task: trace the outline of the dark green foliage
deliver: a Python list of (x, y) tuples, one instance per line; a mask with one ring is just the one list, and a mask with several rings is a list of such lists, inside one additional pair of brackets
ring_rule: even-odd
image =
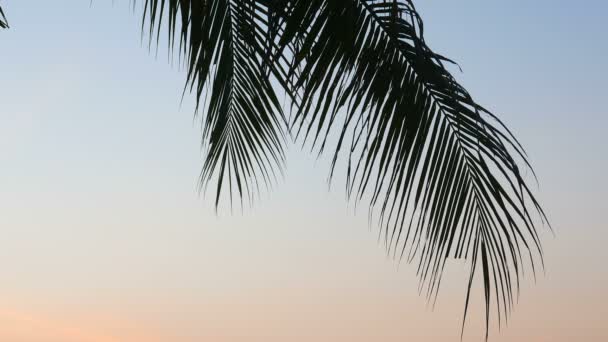
[(8, 23), (5, 16), (3, 11), (1, 7), (0, 8), (0, 28), (6, 28), (8, 27)]
[[(203, 186), (214, 180), (216, 206), (224, 193), (251, 201), (261, 189), (271, 185), (283, 166), (285, 141), (290, 137), (308, 143), (320, 153), (328, 149), (334, 150), (330, 176), (342, 163), (346, 165), (346, 192), (356, 201), (369, 200), (371, 212), (378, 213), (382, 236), (389, 252), (416, 265), (421, 280), (420, 288), (432, 301), (436, 299), (446, 261), (451, 258), (466, 260), (470, 264), (465, 319), (476, 270), (481, 271), (488, 325), (491, 307), (495, 306), (499, 324), (505, 321), (519, 292), (520, 280), (526, 267), (534, 273), (536, 261), (542, 262), (542, 251), (534, 217), (545, 222), (545, 215), (524, 179), (519, 164), (529, 168), (523, 148), (497, 117), (474, 101), (467, 91), (453, 78), (444, 65), (453, 62), (429, 49), (423, 37), (423, 23), (411, 1), (343, 0), (146, 0), (143, 24), (158, 42), (162, 25), (168, 28), (170, 46), (179, 50), (187, 65), (187, 89), (196, 93), (197, 103), (203, 113), (203, 141), (208, 151), (201, 175)], [(287, 94), (292, 115), (286, 116), (277, 96), (278, 92)]]

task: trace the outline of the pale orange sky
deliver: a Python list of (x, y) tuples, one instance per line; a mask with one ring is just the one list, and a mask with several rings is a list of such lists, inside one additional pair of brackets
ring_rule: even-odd
[[(295, 147), (289, 151), (286, 178), (245, 213), (222, 210), (217, 216), (208, 200), (197, 195), (196, 184), (201, 165), (199, 124), (192, 119), (193, 101), (187, 95), (180, 107), (184, 73), (167, 62), (165, 50), (159, 48), (158, 59), (140, 44), (140, 14), (131, 12), (126, 2), (63, 0), (60, 7), (51, 2), (1, 1), (13, 27), (0, 33), (0, 342), (148, 342), (417, 341), (426, 342), (459, 341), (468, 269), (452, 261), (434, 311), (418, 293), (414, 268), (386, 257), (375, 226), (368, 227), (365, 209), (355, 215), (345, 202), (340, 179), (329, 193), (326, 186), (327, 160), (316, 161)], [(605, 2), (590, 0), (578, 7), (564, 0), (490, 2), (483, 0), (450, 1), (418, 1), (430, 44), (461, 63), (465, 73), (456, 75), (473, 94), (502, 118), (526, 147), (539, 179), (538, 194), (555, 228), (555, 237), (544, 230), (546, 274), (526, 281), (508, 327), (491, 330), (490, 342), (608, 341), (608, 233), (605, 214), (608, 210), (608, 143), (605, 137), (608, 118), (605, 114), (606, 45)], [(463, 341), (483, 341), (484, 328), (481, 292), (476, 293)], [(581, 64), (579, 51), (589, 51)]]

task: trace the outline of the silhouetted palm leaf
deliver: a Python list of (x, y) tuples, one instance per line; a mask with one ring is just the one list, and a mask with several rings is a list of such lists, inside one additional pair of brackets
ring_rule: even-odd
[[(539, 239), (527, 203), (544, 216), (523, 178), (512, 153), (526, 160), (521, 147), (495, 116), (477, 104), (442, 65), (447, 59), (430, 51), (422, 36), (422, 23), (411, 1), (377, 1), (349, 0), (341, 1), (272, 1), (278, 9), (273, 14), (284, 18), (270, 40), (274, 44), (263, 48), (277, 53), (263, 55), (272, 66), (273, 74), (291, 97), (297, 109), (290, 124), (305, 141), (309, 138), (323, 151), (336, 123), (340, 121), (332, 168), (336, 166), (347, 137), (352, 138), (348, 148), (347, 191), (358, 200), (369, 193), (372, 206), (378, 206), (388, 248), (412, 261), (417, 259), (418, 271), (429, 298), (436, 296), (446, 260), (450, 257), (465, 258), (471, 262), (470, 290), (478, 264), (482, 271), (488, 323), (492, 287), (500, 321), (507, 316), (516, 294), (526, 258), (534, 265), (534, 252), (542, 257)], [(269, 8), (268, 2), (256, 1), (252, 7)], [(270, 27), (266, 20), (260, 28)]]
[(4, 13), (1, 6), (0, 9), (0, 28), (6, 28), (8, 27), (8, 23), (4, 14)]
[(155, 27), (160, 27), (165, 7), (168, 11), (168, 25), (172, 38), (179, 27), (179, 37), (170, 39), (170, 43), (179, 38), (180, 50), (187, 56), (189, 88), (196, 90), (197, 100), (201, 100), (204, 92), (208, 91), (210, 96), (203, 105), (204, 109), (203, 141), (209, 148), (201, 175), (203, 186), (217, 176), (216, 206), (219, 202), (223, 184), (228, 184), (230, 197), (235, 191), (242, 199), (244, 195), (251, 200), (262, 184), (267, 186), (273, 183), (276, 171), (283, 163), (283, 146), (286, 126), (278, 99), (265, 72), (264, 57), (268, 52), (267, 28), (271, 25), (269, 12), (260, 1), (206, 1), (148, 0), (145, 5), (146, 11), (144, 19), (149, 16), (151, 37)]
[(422, 22), (411, 1), (367, 1), (363, 0), (325, 1), (297, 1), (284, 30), (298, 40), (302, 49), (297, 51), (290, 76), (298, 79), (292, 92), (299, 92), (301, 101), (293, 123), (298, 134), (320, 142), (319, 151), (323, 151), (337, 121), (339, 137), (333, 157), (332, 174), (340, 155), (347, 156), (347, 192), (358, 200), (368, 193), (372, 207), (378, 207), (388, 249), (417, 262), (421, 283), (429, 298), (436, 297), (446, 260), (451, 257), (468, 259), (471, 265), (470, 291), (476, 266), (481, 265), (484, 280), (487, 324), (489, 323), (490, 289), (493, 288), (499, 323), (506, 318), (516, 294), (526, 258), (531, 264), (534, 273), (534, 253), (543, 258), (540, 243), (528, 205), (544, 217), (543, 212), (524, 180), (511, 152), (525, 161), (525, 155), (516, 140), (495, 116), (477, 104), (443, 66), (449, 60), (431, 51), (424, 41)]

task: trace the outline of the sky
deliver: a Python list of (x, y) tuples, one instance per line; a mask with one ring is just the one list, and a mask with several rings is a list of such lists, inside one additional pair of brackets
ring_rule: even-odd
[[(194, 118), (193, 96), (180, 97), (186, 75), (176, 63), (171, 63), (164, 45), (150, 51), (141, 38), (141, 11), (133, 11), (126, 0), (1, 1), (12, 28), (0, 33), (0, 341), (31, 342), (242, 341), (459, 341), (468, 268), (456, 262), (451, 263), (437, 305), (432, 309), (418, 293), (414, 267), (390, 259), (377, 241), (377, 227), (367, 225), (366, 210), (356, 211), (345, 200), (341, 182), (328, 190), (326, 160), (317, 160), (295, 146), (288, 150), (286, 176), (253, 207), (242, 211), (214, 210), (212, 198), (197, 194), (197, 182), (203, 158), (200, 148), (200, 123)], [(415, 1), (424, 18), (427, 41), (434, 49), (458, 61), (463, 70), (454, 74), (478, 101), (499, 115), (525, 147), (539, 179), (536, 191), (556, 232), (542, 231), (546, 262), (545, 274), (526, 282), (508, 326), (490, 333), (490, 341), (606, 341), (608, 309), (608, 232), (605, 215), (608, 209), (608, 142), (603, 135), (608, 124), (605, 102), (608, 48), (605, 1), (517, 0), (506, 2), (476, 0), (448, 1)], [(483, 341), (483, 309), (479, 292), (465, 330), (464, 341)]]

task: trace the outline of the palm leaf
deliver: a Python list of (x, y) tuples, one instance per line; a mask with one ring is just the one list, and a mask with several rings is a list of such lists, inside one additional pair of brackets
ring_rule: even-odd
[[(529, 206), (545, 218), (541, 208), (524, 180), (515, 158), (528, 165), (522, 147), (500, 121), (491, 113), (476, 103), (463, 87), (458, 84), (443, 65), (450, 60), (433, 52), (424, 42), (422, 22), (411, 1), (373, 1), (369, 0), (297, 1), (285, 28), (287, 39), (300, 40), (302, 48), (295, 54), (290, 76), (298, 79), (291, 91), (301, 94), (293, 124), (298, 137), (312, 140), (321, 153), (336, 129), (339, 137), (334, 152), (332, 174), (341, 155), (347, 156), (347, 192), (358, 201), (368, 194), (372, 208), (377, 207), (388, 251), (416, 262), (421, 285), (430, 299), (436, 298), (446, 261), (451, 257), (467, 259), (472, 267), (468, 290), (472, 288), (476, 268), (481, 267), (486, 305), (486, 328), (489, 324), (490, 303), (495, 301), (499, 324), (506, 319), (519, 289), (520, 280), (526, 260), (534, 271), (535, 260), (542, 262), (542, 249)], [(467, 292), (466, 318), (469, 296)]]
[(0, 7), (0, 28), (8, 28), (8, 23), (6, 19), (5, 15), (2, 9), (2, 7)]
[[(276, 178), (276, 170), (281, 168), (284, 161), (283, 148), (285, 136), (285, 124), (278, 99), (266, 73), (265, 57), (272, 45), (272, 40), (266, 39), (267, 28), (271, 26), (272, 14), (261, 2), (247, 1), (206, 1), (146, 0), (144, 20), (150, 19), (150, 36), (154, 36), (154, 28), (160, 29), (164, 11), (168, 12), (169, 43), (174, 46), (175, 39), (179, 39), (180, 51), (186, 56), (188, 71), (188, 88), (196, 92), (197, 104), (204, 106), (203, 129), (203, 142), (207, 149), (207, 155), (201, 174), (201, 186), (206, 186), (211, 179), (216, 179), (216, 207), (219, 203), (223, 186), (228, 186), (231, 203), (233, 192), (251, 201), (261, 188), (272, 185)], [(210, 95), (207, 101), (201, 100), (207, 90)]]
[[(346, 165), (346, 192), (356, 201), (369, 200), (371, 211), (377, 213), (386, 247), (394, 256), (415, 263), (420, 277), (420, 288), (432, 301), (436, 300), (446, 262), (453, 257), (470, 263), (470, 271), (464, 316), (465, 320), (476, 272), (483, 282), (486, 316), (486, 338), (493, 304), (500, 324), (505, 321), (519, 292), (520, 280), (527, 268), (536, 273), (535, 265), (542, 262), (542, 251), (535, 218), (547, 219), (525, 180), (519, 165), (529, 168), (525, 153), (515, 138), (495, 115), (478, 104), (452, 76), (445, 66), (450, 60), (432, 51), (424, 40), (422, 21), (411, 1), (346, 0), (340, 1), (314, 0), (147, 0), (144, 22), (150, 22), (150, 37), (159, 37), (163, 13), (167, 14), (170, 46), (179, 40), (179, 50), (188, 65), (188, 89), (195, 91), (198, 103), (204, 108), (203, 139), (209, 150), (200, 176), (204, 185), (215, 179), (217, 207), (223, 187), (228, 186), (231, 200), (233, 192), (250, 200), (261, 186), (272, 184), (275, 170), (282, 167), (284, 138), (289, 134), (311, 144), (320, 154), (332, 145), (333, 155), (330, 178), (342, 164)], [(272, 84), (286, 92), (295, 111), (287, 123)]]

